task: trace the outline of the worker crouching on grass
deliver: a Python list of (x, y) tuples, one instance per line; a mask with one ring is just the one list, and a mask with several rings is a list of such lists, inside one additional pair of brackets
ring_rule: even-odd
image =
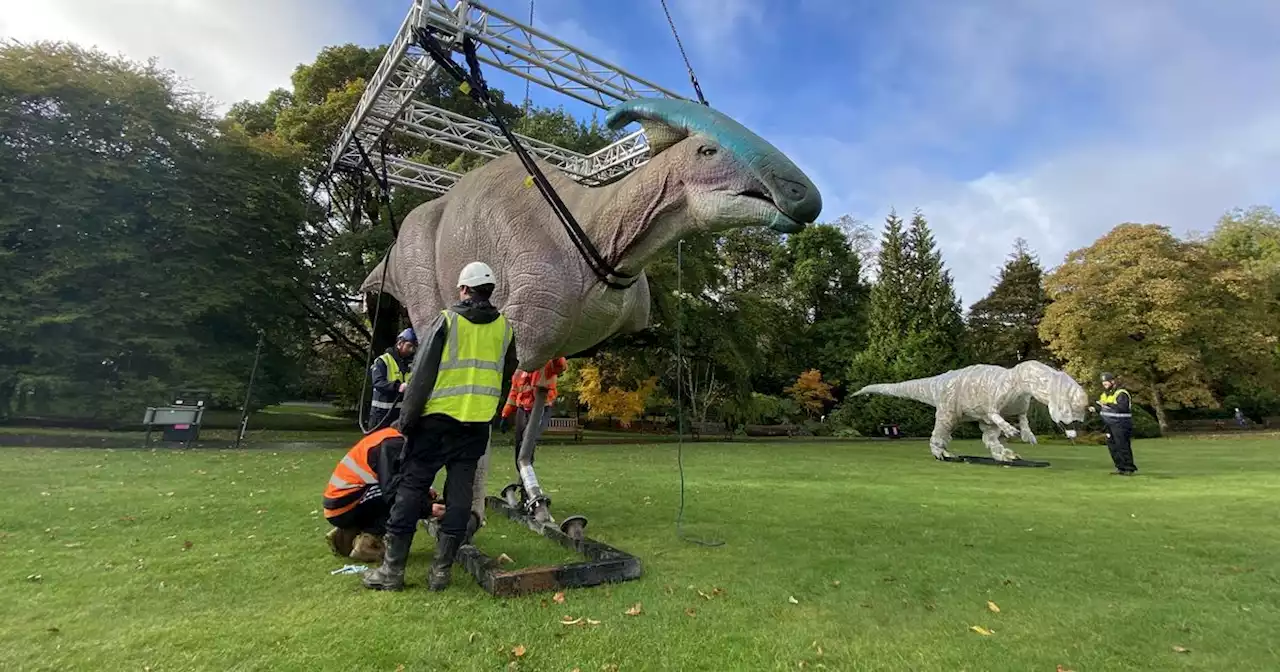
[[(339, 461), (330, 477), (323, 494), (323, 509), (325, 518), (334, 527), (325, 537), (333, 554), (362, 562), (376, 562), (382, 558), (384, 548), (383, 539), (406, 439), (397, 429), (386, 428), (365, 436)], [(437, 493), (432, 489), (429, 493), (429, 510), (423, 513), (437, 519), (444, 514), (444, 505), (436, 503)]]
[(517, 367), (515, 333), (504, 315), (490, 301), (496, 284), (492, 270), (485, 263), (471, 262), (462, 269), (457, 282), (460, 301), (441, 312), (423, 334), (430, 334), (415, 360), (413, 380), (408, 387), (397, 426), (408, 439), (399, 482), (387, 525), (383, 564), (363, 577), (363, 584), (369, 589), (400, 590), (404, 588), (404, 571), (422, 504), (440, 468), (446, 468), (445, 512), (438, 531), (435, 556), (429, 572), (428, 588), (441, 591), (450, 585), (453, 565), (472, 518), (473, 490), (479, 460), (487, 454), (492, 427), (498, 420), (500, 408), (510, 389), (510, 380)]

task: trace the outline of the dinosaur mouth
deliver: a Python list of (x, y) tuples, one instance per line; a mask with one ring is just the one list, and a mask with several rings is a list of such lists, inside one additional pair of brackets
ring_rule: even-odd
[(781, 211), (774, 200), (765, 192), (761, 189), (753, 187), (732, 194), (737, 198), (747, 201), (761, 209), (765, 219), (769, 220), (768, 227), (780, 233), (793, 233), (803, 229), (803, 225)]

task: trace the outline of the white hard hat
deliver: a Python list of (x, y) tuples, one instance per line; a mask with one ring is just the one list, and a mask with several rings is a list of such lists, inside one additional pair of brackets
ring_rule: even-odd
[(466, 265), (462, 270), (458, 279), (458, 287), (475, 287), (488, 284), (495, 284), (494, 276), (491, 269), (486, 263), (475, 261)]

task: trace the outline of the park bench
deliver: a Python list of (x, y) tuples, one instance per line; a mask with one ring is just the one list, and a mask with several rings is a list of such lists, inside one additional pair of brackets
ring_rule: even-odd
[(553, 417), (548, 419), (548, 423), (543, 434), (570, 434), (574, 436), (575, 441), (581, 441), (583, 435), (582, 428), (576, 418), (569, 417), (561, 418)]
[(198, 438), (206, 402), (205, 395), (200, 393), (178, 393), (172, 400), (171, 406), (148, 407), (144, 415), (143, 424), (147, 430), (144, 445), (150, 444), (152, 431), (161, 428), (163, 440), (182, 443), (185, 448)]
[(724, 424), (719, 422), (692, 422), (689, 427), (692, 438), (697, 440), (704, 434), (715, 437), (723, 437), (732, 438), (732, 434)]

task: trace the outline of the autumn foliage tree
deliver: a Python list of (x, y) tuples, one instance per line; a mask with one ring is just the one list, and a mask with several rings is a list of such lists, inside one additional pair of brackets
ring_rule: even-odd
[(588, 418), (615, 418), (624, 427), (628, 427), (637, 418), (643, 414), (649, 397), (656, 387), (657, 377), (653, 376), (643, 380), (633, 389), (627, 389), (613, 381), (609, 381), (601, 366), (592, 360), (578, 365), (574, 381), (574, 387), (578, 400), (588, 408)]
[(1091, 381), (1103, 370), (1116, 373), (1130, 390), (1154, 407), (1162, 432), (1168, 429), (1166, 409), (1217, 405), (1212, 383), (1220, 377), (1269, 362), (1273, 345), (1259, 323), (1261, 294), (1251, 286), (1255, 282), (1239, 265), (1212, 255), (1203, 245), (1176, 239), (1164, 225), (1121, 224), (1092, 245), (1070, 253), (1064, 264), (1045, 277), (1045, 288), (1052, 302), (1046, 309), (1039, 333), (1074, 376)]
[(821, 414), (828, 403), (835, 403), (836, 399), (832, 394), (832, 386), (822, 380), (822, 373), (814, 368), (800, 374), (794, 383), (784, 390), (806, 414), (811, 420)]

